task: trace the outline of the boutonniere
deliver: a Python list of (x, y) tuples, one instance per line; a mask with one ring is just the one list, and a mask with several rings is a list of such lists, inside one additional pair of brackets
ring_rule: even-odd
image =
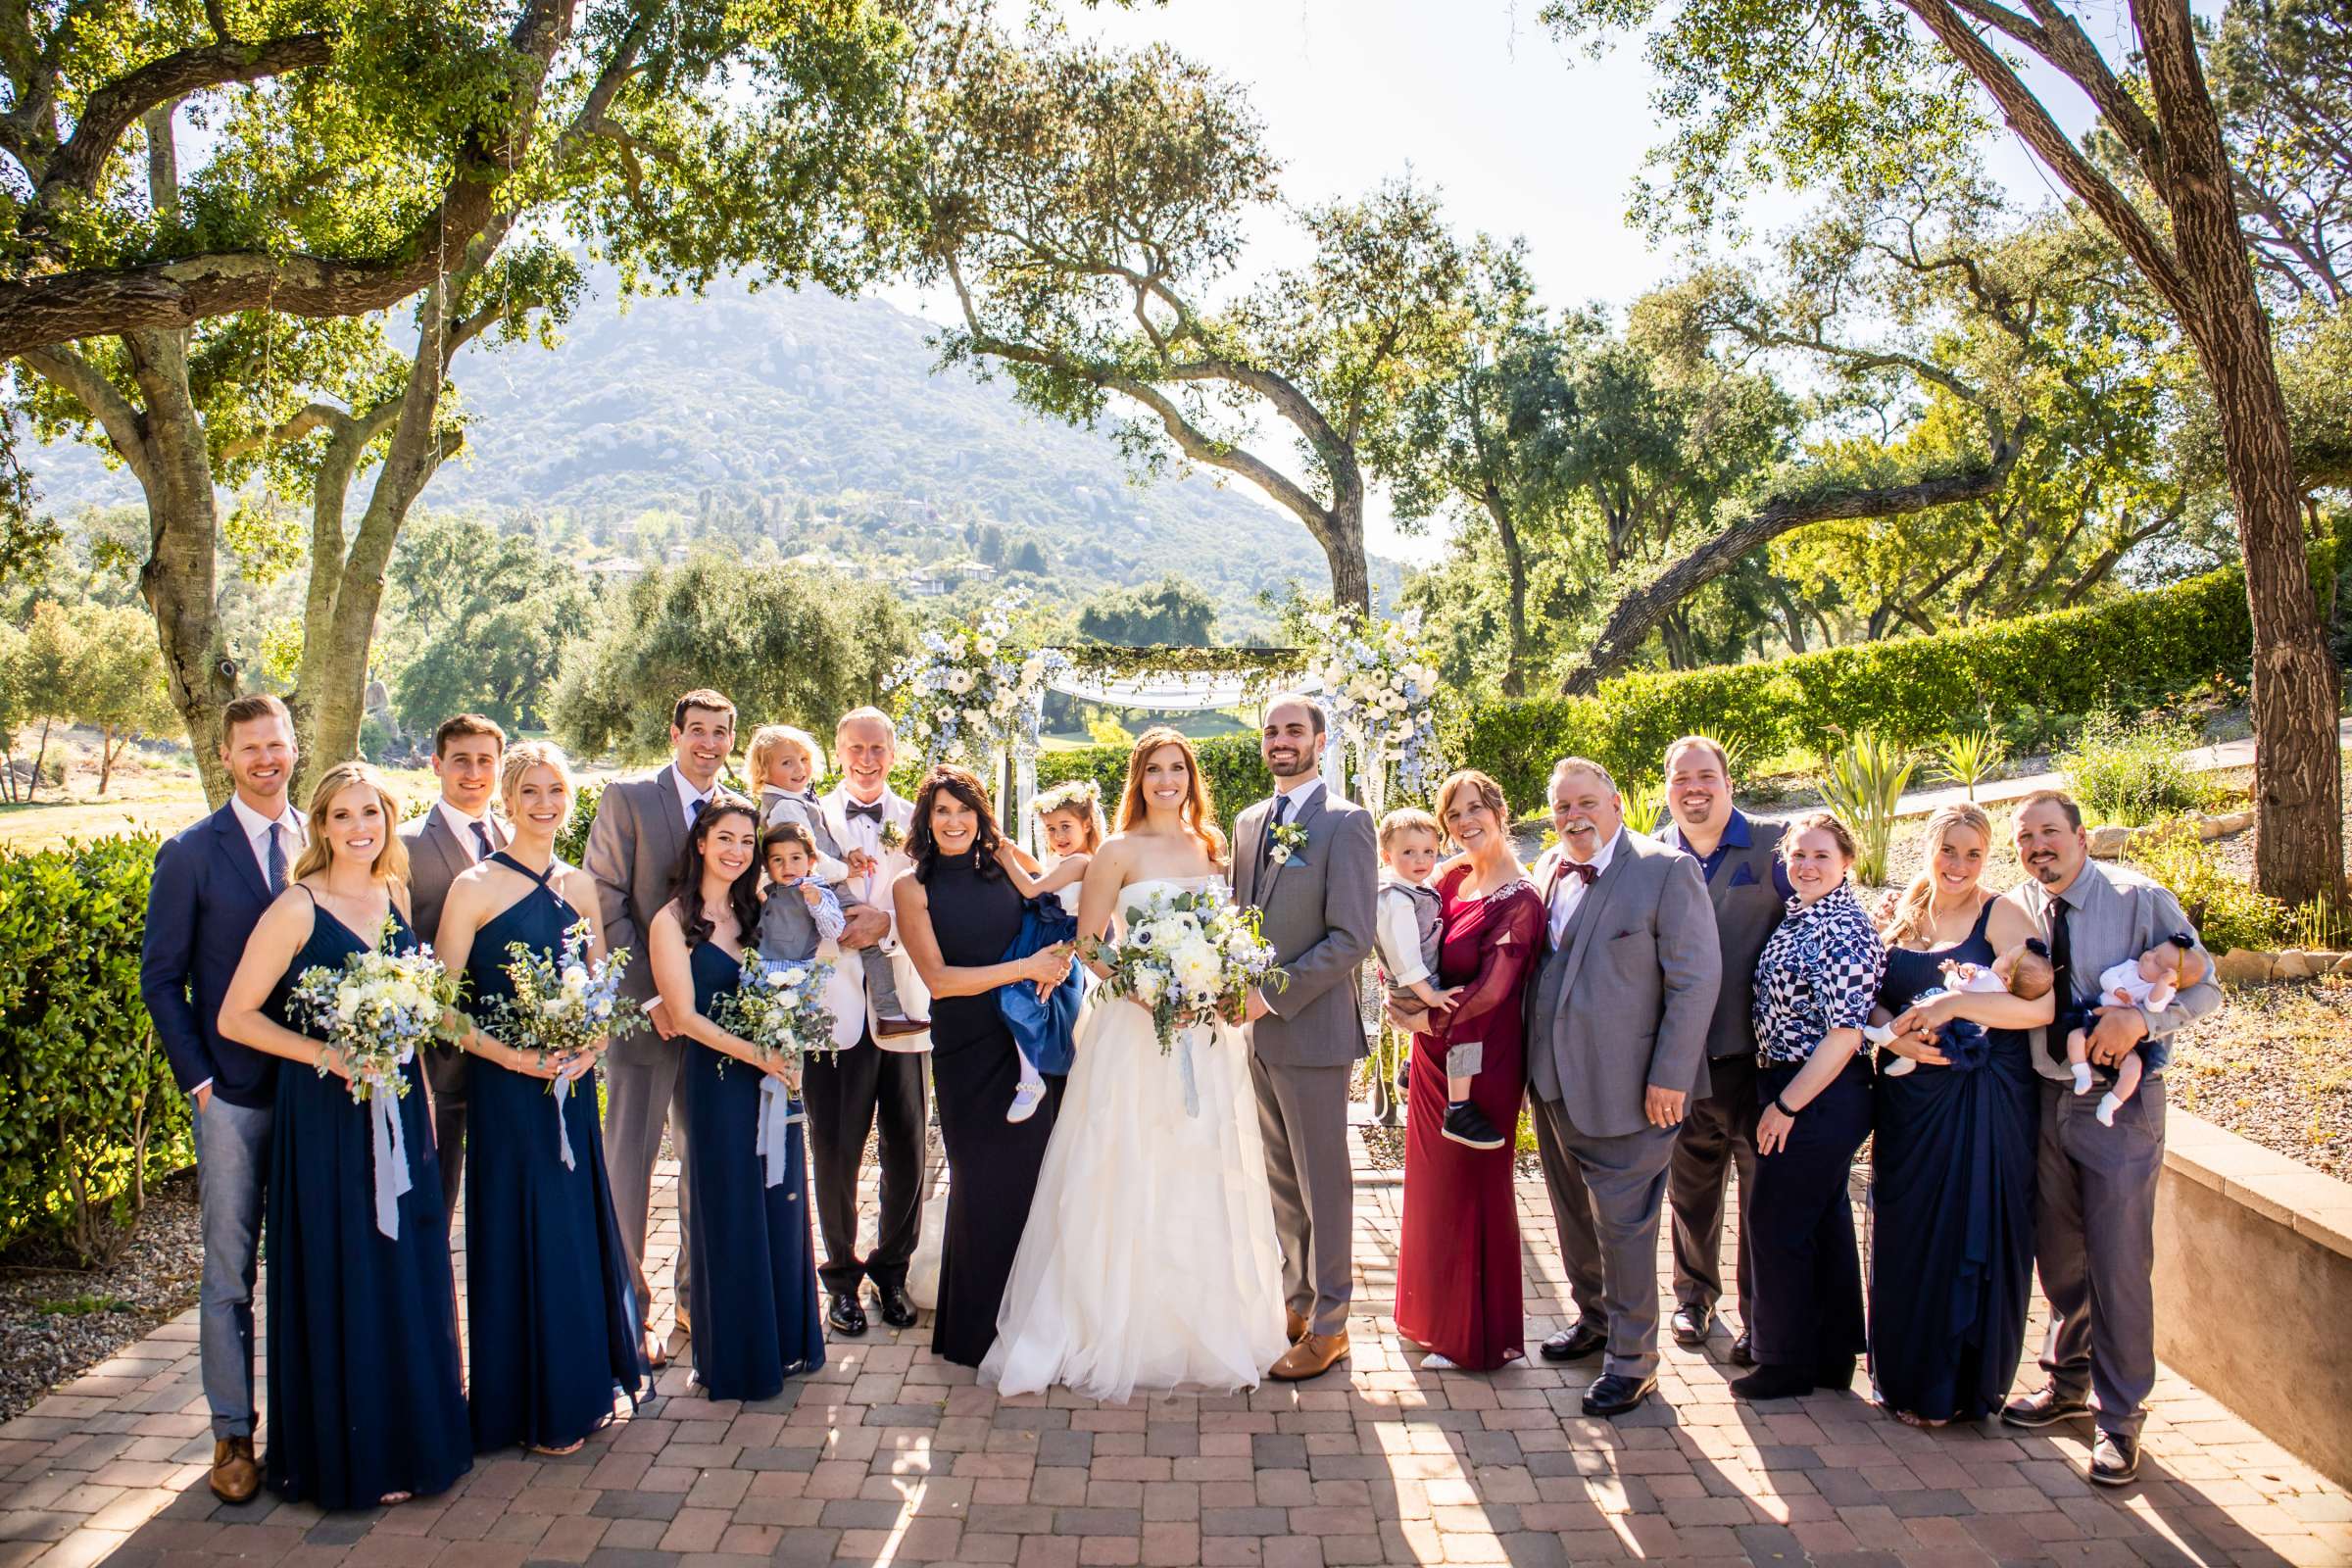
[(894, 852), (902, 848), (906, 841), (906, 833), (895, 821), (885, 821), (879, 826), (878, 839), (880, 847), (886, 852)]
[(1286, 823), (1272, 830), (1272, 848), (1269, 854), (1269, 862), (1277, 866), (1287, 864), (1296, 853), (1303, 849), (1307, 840), (1307, 832), (1301, 824)]

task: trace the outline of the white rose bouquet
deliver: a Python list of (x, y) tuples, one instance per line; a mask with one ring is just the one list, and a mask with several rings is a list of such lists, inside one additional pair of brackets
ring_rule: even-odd
[(583, 917), (566, 930), (561, 949), (553, 954), (536, 951), (519, 942), (509, 944), (506, 971), (514, 990), (512, 999), (495, 999), (487, 1008), (484, 1027), (508, 1048), (533, 1054), (542, 1068), (589, 1054), (600, 1040), (633, 1031), (645, 1021), (642, 1005), (620, 994), (619, 983), (630, 957), (626, 950), (615, 950), (600, 960), (590, 960), (593, 927)]
[[(815, 961), (780, 962), (746, 954), (740, 987), (717, 1004), (712, 1020), (753, 1047), (764, 1065), (800, 1062), (812, 1054), (837, 1054), (833, 1015), (821, 1002), (834, 965)], [(723, 1054), (717, 1066), (723, 1075), (725, 1064)]]
[[(406, 1097), (410, 1087), (403, 1070), (418, 1045), (449, 1036), (444, 1020), (457, 999), (457, 984), (426, 946), (405, 954), (376, 951), (352, 955), (340, 970), (317, 965), (299, 975), (289, 997), (289, 1012), (312, 1026), (342, 1058), (349, 1071), (349, 1092), (354, 1102)], [(317, 1071), (323, 1077), (330, 1069), (321, 1061)]]
[(1192, 1034), (1222, 1021), (1239, 1023), (1247, 995), (1255, 986), (1281, 983), (1273, 948), (1261, 936), (1259, 910), (1235, 906), (1219, 888), (1180, 893), (1155, 892), (1132, 911), (1123, 935), (1114, 940), (1094, 939), (1085, 944), (1085, 956), (1108, 971), (1102, 984), (1112, 995), (1132, 1001), (1151, 1012), (1161, 1054), (1182, 1049), (1186, 1106), (1191, 1115), (1200, 1113), (1190, 1055)]

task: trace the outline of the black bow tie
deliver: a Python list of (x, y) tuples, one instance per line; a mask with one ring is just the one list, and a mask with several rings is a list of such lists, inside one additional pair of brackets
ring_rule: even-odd
[(870, 804), (861, 804), (854, 802), (845, 802), (845, 819), (862, 817), (879, 825), (883, 818), (884, 808), (882, 803), (878, 801)]

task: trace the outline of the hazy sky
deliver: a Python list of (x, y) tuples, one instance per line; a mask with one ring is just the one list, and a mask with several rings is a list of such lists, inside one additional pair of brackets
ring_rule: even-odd
[[(1126, 45), (1162, 40), (1246, 85), (1281, 170), (1285, 200), (1301, 203), (1356, 194), (1407, 170), (1439, 189), (1457, 231), (1525, 236), (1543, 294), (1555, 306), (1598, 301), (1617, 308), (1682, 270), (1690, 256), (1672, 240), (1656, 248), (1626, 218), (1630, 192), (1649, 150), (1663, 139), (1648, 103), (1652, 77), (1634, 38), (1597, 61), (1559, 43), (1536, 21), (1540, 0), (1173, 0), (1135, 8), (1065, 6), (1070, 27)], [(2029, 205), (2048, 202), (2050, 182), (2004, 137), (1992, 156), (1993, 169)], [(1374, 553), (1427, 561), (1441, 548), (1433, 539), (1400, 536), (1377, 497), (1368, 533)], [(1302, 250), (1278, 213), (1259, 224), (1249, 270), (1296, 260)], [(1751, 209), (1750, 221), (1766, 232), (1793, 221), (1802, 208), (1785, 195)], [(942, 302), (895, 294), (902, 303), (943, 319)]]

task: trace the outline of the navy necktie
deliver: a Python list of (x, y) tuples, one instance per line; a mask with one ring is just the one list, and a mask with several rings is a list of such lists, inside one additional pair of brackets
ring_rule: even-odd
[(690, 803), (689, 811), (689, 823), (690, 827), (699, 822), (700, 818), (709, 803), (707, 798), (698, 798)]
[(477, 846), (477, 860), (489, 858), (494, 852), (494, 848), (484, 824), (478, 820), (469, 824)]
[(282, 822), (272, 822), (270, 828), (270, 841), (267, 858), (267, 880), (270, 892), (273, 895), (283, 892), (287, 884), (288, 861), (282, 839), (284, 828)]

